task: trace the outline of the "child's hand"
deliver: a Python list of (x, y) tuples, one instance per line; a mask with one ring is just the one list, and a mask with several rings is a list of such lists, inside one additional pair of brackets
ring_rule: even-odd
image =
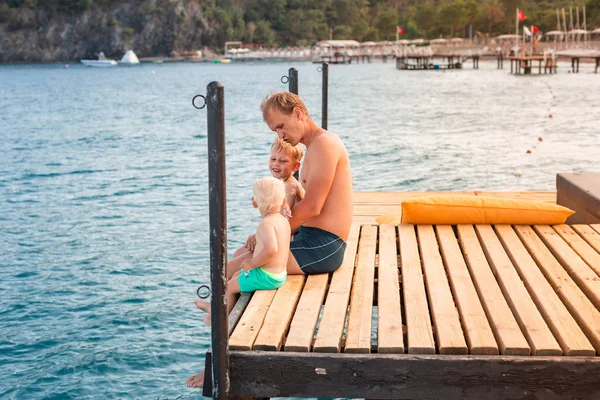
[(288, 219), (291, 219), (292, 217), (292, 212), (290, 208), (287, 203), (282, 207), (281, 212), (281, 214)]
[(252, 252), (254, 251), (256, 244), (256, 238), (255, 234), (251, 234), (247, 239), (245, 246), (246, 249)]
[(252, 268), (251, 265), (251, 260), (247, 259), (245, 260), (243, 260), (241, 264), (241, 268), (246, 275)]

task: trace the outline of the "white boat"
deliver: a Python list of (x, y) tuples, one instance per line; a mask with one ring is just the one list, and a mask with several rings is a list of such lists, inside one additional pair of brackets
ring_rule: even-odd
[(130, 65), (135, 65), (140, 63), (140, 62), (137, 56), (132, 50), (128, 50), (123, 56), (120, 61), (119, 63), (121, 64)]
[(98, 53), (98, 59), (96, 60), (90, 60), (84, 59), (80, 60), (81, 63), (87, 66), (98, 67), (109, 67), (116, 66), (117, 62), (115, 60), (111, 60), (106, 58), (103, 52)]

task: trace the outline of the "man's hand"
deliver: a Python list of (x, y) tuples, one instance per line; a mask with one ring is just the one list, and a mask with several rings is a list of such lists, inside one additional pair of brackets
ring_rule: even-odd
[(256, 244), (256, 239), (255, 234), (251, 234), (247, 239), (245, 246), (246, 249), (252, 252), (254, 252), (254, 251)]
[(243, 260), (241, 264), (241, 268), (244, 272), (246, 274), (252, 269), (251, 264), (251, 260), (249, 259), (245, 259), (247, 260)]
[(292, 218), (292, 212), (288, 204), (285, 204), (283, 208), (282, 206), (281, 213), (282, 215), (288, 219), (288, 220)]

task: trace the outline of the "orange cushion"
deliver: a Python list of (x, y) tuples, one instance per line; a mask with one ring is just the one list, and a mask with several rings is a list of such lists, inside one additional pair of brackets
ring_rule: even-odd
[(409, 199), (402, 202), (402, 213), (387, 214), (377, 218), (377, 222), (381, 224), (396, 224), (400, 223), (411, 224), (522, 224), (528, 225), (539, 224), (562, 224), (574, 211), (562, 206), (544, 202), (496, 197), (457, 195), (432, 195)]

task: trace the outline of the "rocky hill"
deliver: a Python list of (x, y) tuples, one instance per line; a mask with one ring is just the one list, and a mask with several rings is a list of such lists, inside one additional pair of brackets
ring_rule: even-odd
[(174, 52), (201, 49), (203, 41), (202, 35), (206, 34), (208, 25), (199, 3), (192, 1), (155, 0), (142, 2), (130, 0), (119, 2), (108, 7), (92, 3), (82, 12), (74, 13), (55, 11), (42, 7), (28, 7), (26, 3), (17, 8), (10, 8), (0, 2), (0, 63), (70, 61), (85, 58), (94, 58), (99, 51), (103, 51), (108, 58), (120, 58), (126, 50), (133, 49), (139, 57), (160, 56), (169, 56)]

